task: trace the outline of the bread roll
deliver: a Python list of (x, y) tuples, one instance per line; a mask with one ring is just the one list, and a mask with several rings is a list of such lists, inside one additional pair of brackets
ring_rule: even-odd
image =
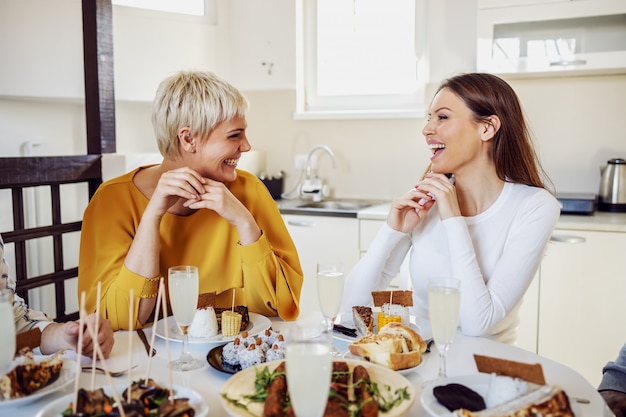
[(420, 335), (412, 329), (400, 323), (390, 323), (382, 328), (377, 335), (373, 335), (365, 336), (347, 346), (352, 354), (363, 358), (373, 363), (379, 364), (394, 370), (408, 369), (416, 366), (421, 363), (421, 353), (425, 351), (426, 345)]
[(401, 323), (396, 322), (392, 322), (379, 329), (379, 335), (383, 335), (388, 334), (401, 336), (405, 339), (408, 346), (408, 351), (418, 351), (421, 353), (425, 352), (427, 348), (427, 344), (419, 334), (414, 330), (410, 327)]

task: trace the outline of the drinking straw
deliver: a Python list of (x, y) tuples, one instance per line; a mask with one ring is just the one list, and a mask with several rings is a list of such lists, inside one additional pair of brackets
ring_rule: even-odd
[(390, 303), (389, 301), (390, 307), (393, 303), (392, 301), (393, 299), (393, 290), (390, 290)]
[[(163, 292), (162, 289), (163, 278), (161, 276), (160, 280), (159, 287), (155, 309), (155, 314), (152, 328), (150, 344), (150, 352), (152, 352), (155, 339), (156, 331), (156, 326), (158, 322), (159, 317), (160, 305)], [(151, 367), (151, 363), (152, 355), (148, 353), (148, 360), (145, 377), (145, 382), (147, 382), (149, 378)], [(167, 327), (167, 318), (168, 317), (164, 316), (164, 326)]]
[[(165, 323), (165, 331), (166, 351), (168, 363), (168, 377), (170, 389), (170, 399), (172, 404), (174, 402), (173, 391), (174, 393), (173, 386), (173, 381), (171, 365), (171, 357), (169, 341), (169, 331), (167, 323)], [(162, 309), (163, 317), (168, 317), (167, 310), (167, 306), (165, 297), (161, 298), (162, 305)], [(164, 292), (164, 285), (163, 280), (161, 280), (159, 290), (160, 292)]]
[[(96, 308), (96, 321), (95, 330), (97, 335), (99, 331), (99, 322), (100, 312), (99, 314), (100, 307), (101, 287), (101, 283), (99, 280), (97, 285)], [(93, 392), (95, 385), (95, 375), (96, 361), (97, 357), (96, 355), (96, 351), (94, 348), (93, 353), (92, 360), (91, 383), (91, 389)], [(97, 339), (91, 343), (98, 343)]]
[[(117, 392), (115, 385), (108, 369), (107, 362), (98, 343), (95, 343), (94, 346), (97, 352), (99, 359), (104, 370), (115, 402), (118, 404), (118, 410), (120, 411), (121, 417), (126, 417), (121, 398)], [(87, 329), (92, 337), (95, 338), (94, 330), (91, 324), (87, 320), (86, 325)], [(81, 316), (85, 314), (84, 307), (81, 311)]]
[(233, 288), (232, 291), (232, 298), (231, 307), (231, 311), (234, 312), (235, 296), (235, 288)]
[(131, 288), (129, 295), (129, 319), (128, 356), (128, 380), (127, 399), (127, 403), (131, 403), (131, 393), (132, 379), (131, 375), (132, 371), (132, 345), (134, 322), (133, 318), (134, 314), (134, 289)]
[(73, 414), (76, 414), (76, 410), (78, 398), (79, 380), (80, 371), (81, 363), (82, 347), (83, 335), (83, 327), (85, 322), (83, 313), (84, 309), (85, 298), (85, 294), (84, 290), (81, 294), (80, 302), (79, 323), (79, 329), (77, 345), (77, 369), (75, 381), (74, 386), (74, 390), (73, 394), (74, 400), (72, 406)]

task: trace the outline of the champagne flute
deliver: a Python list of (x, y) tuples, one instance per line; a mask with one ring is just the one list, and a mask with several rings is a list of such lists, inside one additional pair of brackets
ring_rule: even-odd
[(171, 362), (171, 369), (174, 371), (187, 371), (197, 369), (203, 366), (202, 362), (192, 357), (188, 349), (188, 329), (192, 322), (196, 312), (199, 293), (199, 280), (198, 269), (196, 266), (183, 265), (168, 268), (168, 288), (170, 301), (173, 314), (177, 324), (183, 335), (183, 347), (181, 355), (177, 360)]
[[(335, 320), (340, 310), (342, 300), (345, 277), (343, 271), (343, 267), (342, 263), (334, 262), (336, 263), (317, 263), (317, 283), (318, 297), (321, 311), (326, 321), (328, 334), (332, 335)], [(339, 352), (331, 341), (331, 353), (338, 356)]]
[(296, 322), (287, 333), (285, 349), (286, 365), (286, 377), (290, 401), (296, 416), (301, 417), (323, 417), (329, 395), (332, 372), (331, 337), (319, 320), (315, 321), (309, 320)]
[(434, 340), (438, 348), (440, 359), (438, 378), (442, 379), (447, 377), (446, 364), (446, 356), (457, 329), (459, 316), (460, 302), (460, 284), (459, 280), (448, 278), (436, 278), (429, 281), (428, 298), (429, 319)]
[(16, 337), (15, 322), (13, 314), (13, 308), (11, 302), (11, 297), (7, 291), (0, 291), (0, 317), (3, 317), (0, 321), (0, 332), (3, 336), (3, 340), (0, 344), (0, 376), (4, 375), (8, 370), (14, 358), (16, 346)]

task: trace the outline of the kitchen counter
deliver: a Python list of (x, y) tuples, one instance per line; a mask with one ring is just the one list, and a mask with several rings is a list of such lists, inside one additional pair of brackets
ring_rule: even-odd
[[(566, 230), (580, 230), (597, 231), (620, 232), (626, 232), (626, 213), (613, 213), (596, 211), (593, 215), (561, 215), (557, 224), (556, 228)], [(357, 218), (361, 219), (378, 220), (385, 220), (390, 207), (390, 203), (376, 205), (360, 210), (357, 214)]]
[(357, 218), (359, 213), (364, 210), (383, 204), (383, 200), (357, 199), (338, 199), (330, 198), (317, 203), (322, 205), (327, 204), (325, 207), (313, 207), (317, 204), (313, 200), (299, 199), (282, 199), (276, 201), (281, 214), (311, 215), (320, 216), (340, 217)]

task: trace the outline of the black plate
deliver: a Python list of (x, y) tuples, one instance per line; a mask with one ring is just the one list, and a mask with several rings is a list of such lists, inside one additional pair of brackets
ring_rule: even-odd
[(220, 345), (210, 350), (207, 355), (207, 360), (211, 367), (221, 372), (229, 374), (234, 374), (238, 372), (243, 368), (239, 365), (232, 366), (222, 361), (222, 352), (225, 345)]

